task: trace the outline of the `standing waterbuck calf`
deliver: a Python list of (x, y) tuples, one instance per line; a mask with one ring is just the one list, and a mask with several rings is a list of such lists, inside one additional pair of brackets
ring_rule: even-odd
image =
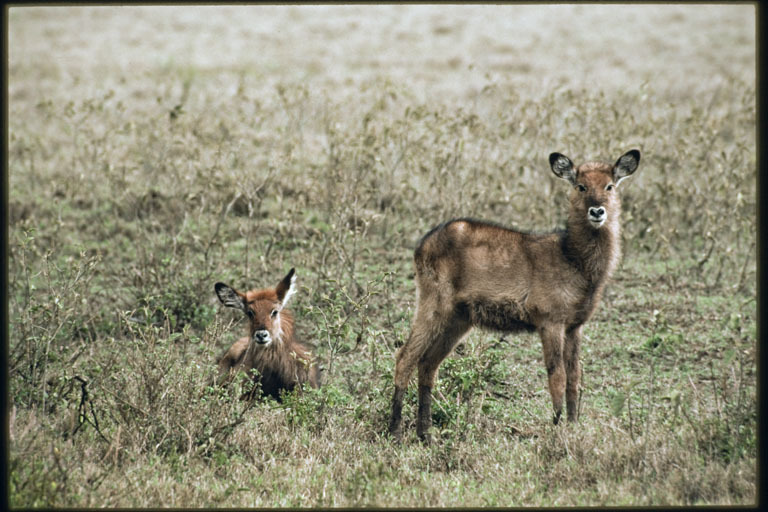
[(249, 372), (254, 369), (259, 373), (254, 378), (255, 383), (260, 383), (262, 392), (279, 400), (281, 390), (290, 391), (307, 381), (314, 388), (319, 387), (319, 374), (317, 365), (309, 349), (298, 341), (294, 334), (294, 317), (285, 306), (295, 291), (295, 270), (292, 268), (276, 287), (242, 293), (221, 282), (215, 284), (215, 291), (223, 305), (243, 311), (249, 318), (249, 335), (240, 339), (232, 345), (219, 361), (219, 380), (223, 380), (238, 370)]
[(597, 162), (584, 163), (576, 169), (568, 157), (554, 152), (549, 157), (552, 173), (573, 185), (566, 230), (547, 234), (526, 233), (471, 219), (455, 219), (438, 226), (424, 236), (414, 254), (418, 299), (409, 339), (397, 352), (394, 380), (395, 386), (389, 430), (398, 441), (402, 436), (402, 402), (411, 374), (418, 365), (418, 409), (417, 434), (423, 441), (430, 442), (431, 396), (439, 365), (471, 327), (476, 326), (508, 332), (536, 330), (540, 334), (554, 412), (554, 424), (559, 422), (565, 394), (568, 421), (577, 421), (578, 412), (580, 371), (579, 357), (582, 327), (595, 310), (607, 281), (620, 260), (620, 200), (617, 188), (621, 181), (636, 171), (640, 158), (639, 150), (630, 150), (613, 165)]

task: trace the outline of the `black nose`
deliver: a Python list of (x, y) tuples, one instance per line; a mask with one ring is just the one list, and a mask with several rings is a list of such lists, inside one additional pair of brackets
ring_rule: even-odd
[(255, 333), (255, 337), (257, 341), (264, 341), (266, 338), (266, 333), (263, 331), (259, 331)]
[(593, 207), (589, 209), (589, 212), (592, 217), (598, 218), (602, 217), (605, 213), (605, 209), (604, 207), (600, 207), (596, 208)]

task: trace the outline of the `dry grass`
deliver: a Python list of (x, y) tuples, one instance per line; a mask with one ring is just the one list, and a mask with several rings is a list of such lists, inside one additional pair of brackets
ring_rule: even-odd
[[(755, 11), (752, 5), (652, 5), (108, 7), (15, 7), (9, 13), (9, 358), (10, 506), (14, 507), (508, 506), (750, 504), (756, 500)], [(473, 332), (441, 368), (433, 414), (439, 443), (426, 449), (413, 436), (415, 391), (406, 395), (406, 441), (398, 447), (385, 437), (394, 352), (408, 334), (414, 299), (412, 248), (424, 231), (454, 215), (474, 216), (532, 229), (549, 229), (563, 223), (567, 190), (548, 171), (546, 156), (556, 150), (576, 160), (613, 158), (635, 146), (644, 154), (639, 173), (624, 186), (625, 259), (596, 316), (586, 328), (582, 417), (579, 425), (552, 426), (539, 343), (534, 337)], [(293, 265), (301, 288), (293, 301), (300, 336), (314, 343), (329, 370), (326, 387), (277, 402), (240, 403), (235, 388), (223, 392), (204, 385), (217, 357), (244, 328), (240, 317), (218, 307), (212, 284), (220, 279), (239, 287), (272, 285)]]

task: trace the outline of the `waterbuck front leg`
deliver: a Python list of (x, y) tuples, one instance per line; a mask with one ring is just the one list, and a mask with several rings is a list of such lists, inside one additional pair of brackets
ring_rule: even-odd
[(580, 349), (582, 333), (582, 327), (580, 326), (567, 330), (565, 334), (564, 353), (564, 361), (567, 381), (566, 386), (566, 395), (567, 417), (569, 422), (578, 422), (580, 395), (580, 382), (581, 376), (580, 353)]
[(548, 376), (549, 389), (552, 401), (554, 413), (553, 420), (554, 424), (558, 424), (562, 411), (564, 397), (566, 389), (566, 373), (563, 358), (564, 328), (561, 324), (549, 324), (539, 328), (540, 335), (543, 347), (544, 361)]

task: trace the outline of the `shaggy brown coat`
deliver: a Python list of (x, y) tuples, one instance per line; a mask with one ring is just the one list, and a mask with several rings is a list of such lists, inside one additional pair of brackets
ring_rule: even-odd
[[(229, 381), (237, 371), (249, 372), (254, 369), (258, 372), (254, 377), (255, 382), (259, 384), (262, 393), (280, 400), (281, 391), (291, 391), (305, 382), (317, 389), (320, 384), (318, 366), (309, 348), (298, 341), (294, 332), (294, 319), (292, 313), (284, 307), (295, 290), (294, 268), (288, 274), (275, 288), (255, 290), (242, 293), (222, 283), (216, 283), (215, 290), (221, 302), (226, 306), (242, 310), (249, 318), (249, 335), (240, 339), (231, 346), (219, 361), (218, 365), (219, 381)], [(246, 393), (242, 398), (251, 398), (255, 393)]]
[(402, 401), (411, 375), (418, 366), (419, 402), (417, 429), (418, 436), (428, 442), (431, 423), (431, 391), (435, 384), (438, 366), (473, 325), (506, 332), (539, 331), (554, 412), (554, 423), (559, 421), (565, 396), (569, 421), (577, 419), (580, 375), (579, 354), (583, 325), (594, 312), (609, 278), (620, 260), (620, 200), (616, 185), (636, 170), (641, 155), (635, 149), (625, 154), (613, 165), (597, 162), (586, 163), (575, 169), (570, 159), (556, 152), (549, 156), (553, 173), (573, 184), (566, 230), (545, 234), (526, 233), (491, 223), (465, 218), (452, 220), (438, 226), (424, 236), (414, 254), (418, 299), (410, 337), (396, 355), (395, 386), (389, 430), (397, 440), (402, 436)]

